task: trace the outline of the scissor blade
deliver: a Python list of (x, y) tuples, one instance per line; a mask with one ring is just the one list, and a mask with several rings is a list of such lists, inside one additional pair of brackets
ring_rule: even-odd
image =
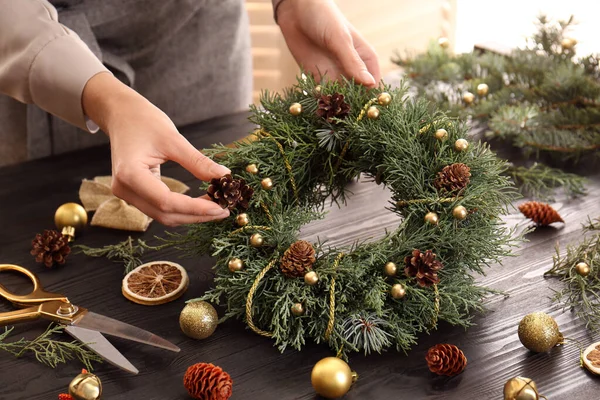
[(180, 352), (180, 348), (168, 341), (147, 331), (117, 320), (98, 314), (88, 311), (75, 321), (72, 325), (96, 331), (153, 346), (176, 352)]
[(65, 331), (71, 335), (71, 336), (85, 344), (84, 345), (111, 364), (121, 369), (134, 374), (138, 374), (139, 370), (128, 361), (101, 333), (96, 331), (74, 326), (66, 326)]

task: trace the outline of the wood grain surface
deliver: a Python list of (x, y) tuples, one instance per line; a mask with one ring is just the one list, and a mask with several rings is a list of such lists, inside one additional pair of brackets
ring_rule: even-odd
[[(254, 400), (317, 399), (310, 384), (310, 369), (320, 358), (333, 355), (326, 346), (310, 344), (300, 353), (290, 350), (281, 355), (271, 341), (253, 334), (237, 321), (223, 323), (211, 337), (203, 341), (189, 339), (181, 333), (177, 319), (186, 299), (201, 296), (212, 284), (211, 258), (180, 259), (173, 248), (150, 257), (180, 262), (187, 268), (192, 283), (182, 298), (166, 305), (147, 307), (128, 302), (121, 294), (122, 267), (102, 259), (92, 259), (80, 254), (71, 255), (66, 265), (52, 271), (35, 263), (29, 253), (31, 240), (37, 232), (53, 227), (53, 212), (62, 202), (77, 201), (81, 179), (110, 174), (110, 153), (103, 147), (0, 169), (0, 262), (19, 264), (37, 273), (47, 289), (67, 295), (74, 303), (161, 335), (181, 347), (181, 353), (177, 354), (114, 338), (108, 338), (141, 372), (136, 376), (128, 375), (107, 364), (98, 364), (96, 371), (103, 383), (105, 399), (126, 400), (172, 400), (189, 398), (182, 384), (182, 378), (187, 366), (197, 362), (211, 362), (224, 368), (234, 379), (233, 399)], [(349, 365), (360, 374), (359, 381), (344, 399), (501, 399), (504, 382), (511, 377), (522, 375), (534, 379), (542, 393), (552, 399), (600, 400), (600, 380), (578, 366), (579, 349), (572, 344), (556, 348), (545, 354), (532, 354), (520, 345), (516, 332), (517, 323), (527, 312), (546, 311), (556, 318), (564, 335), (587, 344), (600, 339), (589, 334), (571, 312), (563, 312), (548, 299), (560, 284), (541, 275), (550, 267), (555, 244), (560, 241), (561, 246), (582, 239), (581, 224), (589, 216), (600, 216), (600, 174), (590, 171), (589, 195), (579, 199), (554, 203), (565, 220), (566, 224), (534, 231), (517, 251), (517, 256), (492, 267), (480, 283), (505, 292), (507, 297), (499, 295), (486, 299), (487, 312), (475, 317), (476, 326), (468, 330), (442, 325), (430, 336), (424, 336), (408, 355), (392, 351), (379, 355), (352, 355)], [(304, 238), (327, 240), (334, 245), (349, 244), (356, 240), (371, 240), (399, 223), (399, 219), (384, 209), (390, 194), (365, 179), (351, 184), (352, 195), (346, 207), (332, 209), (326, 219), (302, 228)], [(56, 399), (82, 366), (75, 361), (52, 369), (40, 364), (30, 355), (17, 359), (8, 353), (0, 353), (0, 400), (32, 399)], [(210, 121), (183, 131), (198, 148), (217, 142), (227, 143), (248, 133), (252, 128), (243, 113)], [(457, 344), (469, 358), (465, 372), (454, 378), (436, 377), (428, 371), (423, 357), (429, 347), (440, 342)], [(77, 243), (93, 246), (113, 244), (126, 238), (129, 233), (91, 227), (77, 239)], [(169, 164), (162, 167), (162, 174), (180, 179), (193, 188), (192, 195), (198, 195), (198, 181), (177, 165)], [(48, 325), (45, 320), (18, 325), (9, 341), (24, 336), (32, 339)], [(0, 281), (11, 289), (23, 293), (29, 289), (27, 283), (8, 273), (2, 273)], [(163, 235), (164, 227), (154, 222), (146, 233), (133, 235), (152, 241), (154, 235)], [(506, 219), (508, 224), (524, 227), (528, 224), (514, 209)], [(0, 312), (11, 310), (10, 304), (0, 300)]]

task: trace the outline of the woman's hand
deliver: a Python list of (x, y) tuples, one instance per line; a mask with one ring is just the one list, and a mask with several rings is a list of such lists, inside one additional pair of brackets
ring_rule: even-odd
[(277, 10), (277, 19), (289, 49), (300, 66), (317, 77), (326, 74), (329, 79), (338, 79), (342, 75), (350, 78), (354, 78), (357, 82), (369, 87), (376, 86), (381, 77), (379, 64), (375, 51), (346, 19), (334, 3), (330, 0), (283, 0)]
[(160, 179), (160, 165), (169, 160), (175, 161), (200, 179), (205, 181), (230, 173), (229, 169), (210, 160), (190, 144), (178, 131), (168, 116), (143, 97), (107, 73), (100, 73), (89, 80), (84, 90), (82, 100), (85, 114), (99, 125), (110, 138), (113, 176), (112, 189), (115, 195), (133, 205), (149, 216), (166, 225), (175, 225), (204, 222), (227, 217), (230, 213), (207, 198), (192, 198), (182, 194), (171, 192)]

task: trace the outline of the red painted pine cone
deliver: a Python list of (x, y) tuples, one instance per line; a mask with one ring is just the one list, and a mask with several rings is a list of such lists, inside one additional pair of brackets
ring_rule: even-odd
[(467, 364), (467, 360), (463, 352), (457, 346), (449, 344), (439, 344), (430, 348), (426, 356), (426, 360), (429, 368), (432, 372), (439, 375), (454, 376), (460, 374), (465, 368)]
[(232, 386), (233, 382), (229, 374), (224, 371), (219, 367), (209, 363), (198, 363), (189, 367), (186, 372), (183, 379), (185, 388), (194, 399), (203, 400), (228, 400), (232, 393)]

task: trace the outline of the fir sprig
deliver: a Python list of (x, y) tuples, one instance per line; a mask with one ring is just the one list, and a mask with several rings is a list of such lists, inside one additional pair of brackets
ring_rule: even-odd
[(125, 266), (124, 274), (127, 274), (138, 266), (142, 264), (141, 256), (146, 252), (159, 250), (162, 246), (151, 246), (141, 239), (133, 240), (132, 237), (128, 237), (127, 239), (119, 243), (98, 248), (95, 248), (83, 245), (77, 245), (73, 247), (88, 256), (93, 257), (104, 257), (115, 262), (121, 263)]
[(577, 196), (586, 193), (585, 187), (586, 179), (578, 175), (566, 172), (560, 169), (550, 167), (540, 163), (535, 163), (528, 167), (511, 165), (506, 171), (516, 183), (524, 195), (535, 198), (550, 200), (556, 188), (562, 188), (567, 196)]

